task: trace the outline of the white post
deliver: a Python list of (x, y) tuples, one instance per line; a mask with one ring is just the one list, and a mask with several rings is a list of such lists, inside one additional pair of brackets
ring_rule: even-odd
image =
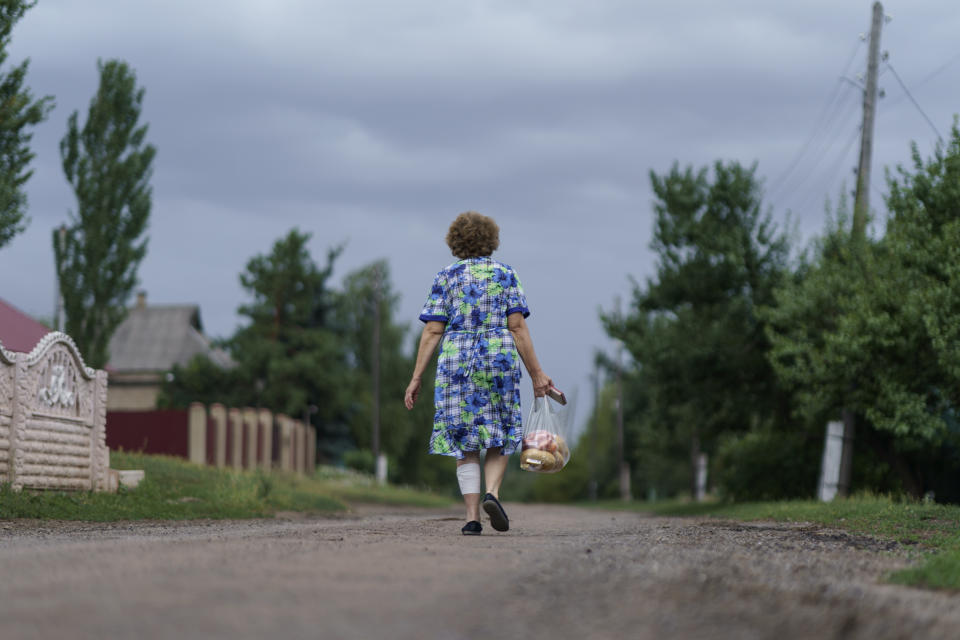
[(840, 480), (841, 462), (843, 456), (844, 442), (844, 421), (832, 421), (827, 424), (818, 491), (818, 500), (826, 502), (832, 501), (837, 494)]
[(388, 464), (386, 455), (384, 453), (380, 453), (376, 459), (376, 477), (377, 483), (382, 485), (387, 482)]
[(700, 502), (704, 501), (706, 496), (708, 469), (708, 457), (706, 453), (700, 453), (697, 458), (696, 479), (696, 501)]

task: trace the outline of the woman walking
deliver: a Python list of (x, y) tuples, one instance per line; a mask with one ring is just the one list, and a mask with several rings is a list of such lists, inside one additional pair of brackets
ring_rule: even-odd
[(412, 409), (419, 395), (423, 374), (437, 345), (441, 343), (435, 382), (435, 414), (429, 452), (457, 458), (457, 479), (465, 502), (467, 524), (461, 529), (464, 535), (480, 535), (480, 452), (486, 450), (484, 475), (486, 491), (481, 504), (495, 530), (508, 531), (509, 520), (499, 500), (499, 491), (510, 455), (518, 450), (523, 436), (519, 385), (521, 377), (520, 359), (532, 380), (535, 397), (543, 396), (553, 383), (539, 365), (525, 319), (530, 314), (519, 279), (512, 268), (490, 257), (499, 245), (499, 228), (493, 219), (475, 212), (460, 213), (450, 227), (445, 241), (458, 261), (443, 269), (436, 277), (419, 319), (425, 323), (412, 377), (405, 394), (405, 407)]

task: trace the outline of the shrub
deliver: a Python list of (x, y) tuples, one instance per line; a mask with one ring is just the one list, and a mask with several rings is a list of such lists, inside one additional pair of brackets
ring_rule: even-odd
[(729, 437), (720, 445), (714, 466), (717, 490), (723, 498), (739, 501), (755, 501), (813, 497), (817, 487), (823, 438), (817, 438), (802, 432), (774, 431), (767, 428)]

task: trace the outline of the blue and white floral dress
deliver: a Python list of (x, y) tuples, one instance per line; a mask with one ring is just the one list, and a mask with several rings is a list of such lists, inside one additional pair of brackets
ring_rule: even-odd
[(530, 314), (519, 279), (512, 268), (489, 257), (462, 259), (447, 267), (436, 276), (430, 295), (419, 317), (422, 322), (437, 321), (447, 323), (441, 342), (435, 385), (435, 416), (429, 449), (430, 453), (464, 458), (464, 452), (500, 447), (506, 456), (518, 450), (522, 437), (522, 424), (520, 400), (520, 361), (512, 336), (507, 327), (507, 316), (519, 312), (526, 318)]

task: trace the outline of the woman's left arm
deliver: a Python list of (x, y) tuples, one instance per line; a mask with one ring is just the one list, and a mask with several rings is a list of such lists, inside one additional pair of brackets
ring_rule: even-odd
[(445, 329), (445, 322), (430, 321), (425, 324), (422, 332), (413, 374), (406, 390), (404, 399), (405, 405), (408, 410), (412, 409), (419, 395), (423, 375), (428, 363), (441, 339)]

